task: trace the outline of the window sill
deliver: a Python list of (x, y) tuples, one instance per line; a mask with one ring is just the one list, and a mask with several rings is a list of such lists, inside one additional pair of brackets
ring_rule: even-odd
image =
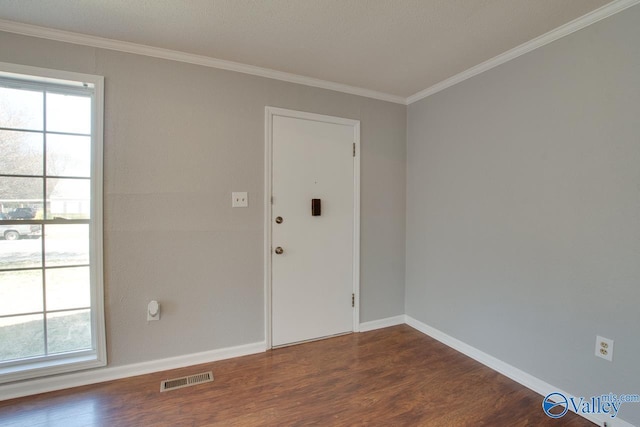
[(81, 355), (71, 355), (66, 357), (49, 360), (42, 360), (31, 363), (27, 362), (16, 365), (4, 367), (0, 368), (0, 384), (53, 375), (106, 366), (106, 357), (99, 357), (96, 352), (84, 353)]

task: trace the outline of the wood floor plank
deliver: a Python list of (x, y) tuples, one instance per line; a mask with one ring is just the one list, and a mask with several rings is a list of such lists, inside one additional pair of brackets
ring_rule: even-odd
[[(541, 409), (542, 397), (492, 370), (405, 325), (373, 331), (342, 336), (218, 362), (0, 402), (0, 425), (45, 427), (180, 426), (216, 427), (221, 426), (545, 426), (594, 426), (589, 421), (570, 413), (557, 421), (547, 417)], [(212, 370), (215, 381), (167, 392), (159, 393), (159, 381)]]

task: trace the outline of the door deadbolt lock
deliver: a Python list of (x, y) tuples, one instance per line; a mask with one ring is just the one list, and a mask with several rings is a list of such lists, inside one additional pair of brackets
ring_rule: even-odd
[(277, 216), (279, 217), (276, 217), (275, 221), (277, 224), (281, 224), (283, 222), (283, 218), (281, 216)]
[(275, 249), (275, 253), (279, 255), (282, 254), (283, 254), (284, 251), (282, 247), (276, 247)]

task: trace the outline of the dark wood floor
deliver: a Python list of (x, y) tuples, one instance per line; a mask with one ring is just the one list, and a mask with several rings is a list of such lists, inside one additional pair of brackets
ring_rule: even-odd
[[(176, 370), (0, 402), (0, 426), (17, 426), (270, 426), (590, 426), (594, 425), (570, 412), (558, 421), (548, 418), (541, 409), (542, 397), (505, 377), (405, 325), (370, 332), (350, 335), (275, 350), (259, 354)], [(159, 393), (160, 380), (213, 370), (215, 382)]]

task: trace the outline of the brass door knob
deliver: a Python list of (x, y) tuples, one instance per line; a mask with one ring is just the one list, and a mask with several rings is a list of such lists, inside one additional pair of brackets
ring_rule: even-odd
[(279, 216), (275, 218), (275, 222), (278, 224), (281, 224), (283, 222), (283, 218), (280, 216)]
[(282, 247), (276, 247), (275, 249), (275, 253), (279, 255), (282, 254), (283, 254), (284, 251)]

